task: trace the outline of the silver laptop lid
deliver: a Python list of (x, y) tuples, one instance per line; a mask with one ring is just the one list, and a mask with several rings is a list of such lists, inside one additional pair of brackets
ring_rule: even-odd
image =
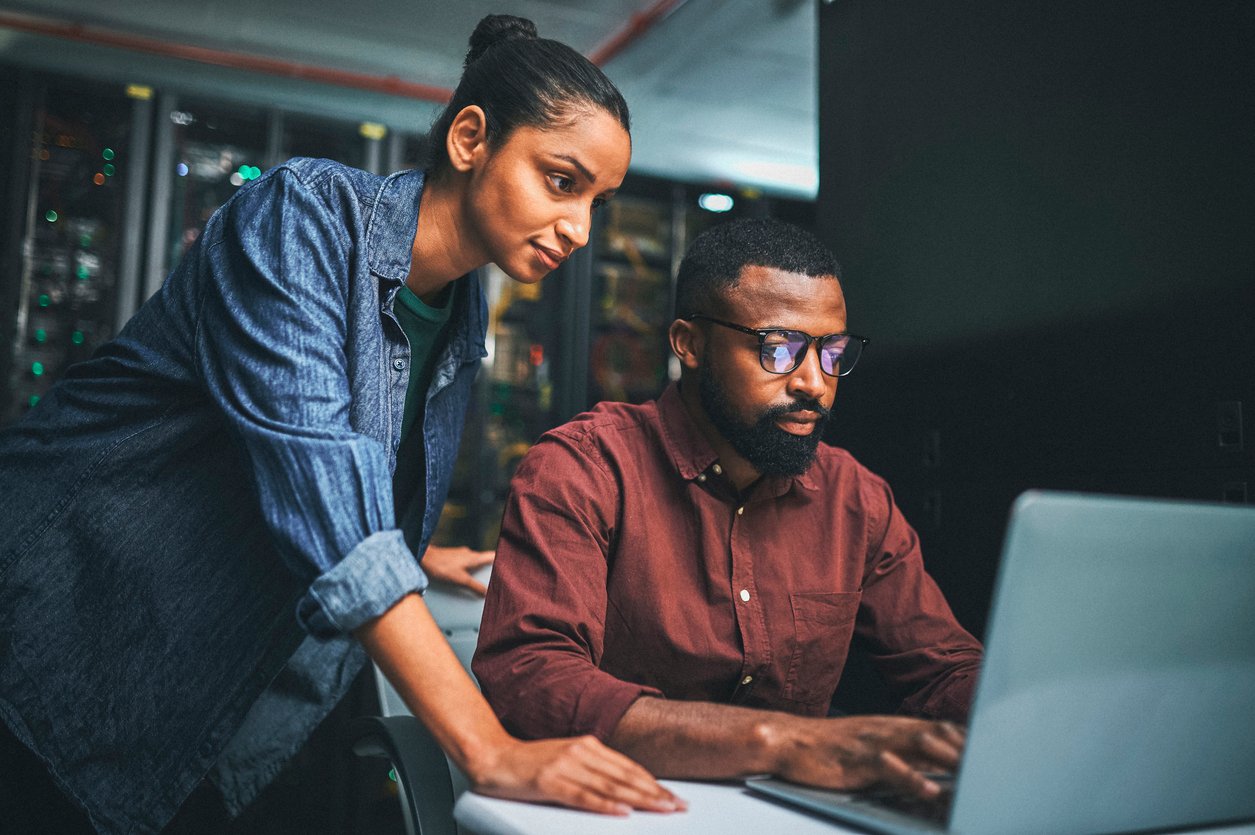
[(1030, 491), (1017, 500), (1004, 546), (982, 673), (949, 829), (969, 835), (1017, 833), (1092, 833), (1164, 828), (1255, 818), (1255, 508)]

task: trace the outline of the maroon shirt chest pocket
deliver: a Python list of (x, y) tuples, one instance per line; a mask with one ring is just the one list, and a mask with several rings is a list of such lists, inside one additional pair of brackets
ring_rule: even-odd
[(846, 659), (861, 598), (861, 591), (832, 593), (823, 592), (790, 594), (793, 628), (793, 645), (783, 694), (786, 699), (806, 704), (828, 701), (834, 692)]

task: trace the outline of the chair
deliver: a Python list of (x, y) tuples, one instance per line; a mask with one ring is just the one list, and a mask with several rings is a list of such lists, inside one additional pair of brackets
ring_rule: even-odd
[[(374, 673), (380, 701), (380, 715), (356, 720), (352, 728), (354, 752), (360, 756), (385, 757), (395, 772), (406, 830), (409, 835), (459, 835), (453, 816), (453, 805), (459, 795), (470, 787), (467, 778), (447, 757), (423, 724), (414, 718), (394, 688), (376, 667)], [(424, 601), (468, 674), (476, 645), (484, 600), (468, 590), (433, 583), (424, 594)], [(477, 579), (487, 584), (491, 571), (491, 565), (473, 572)]]

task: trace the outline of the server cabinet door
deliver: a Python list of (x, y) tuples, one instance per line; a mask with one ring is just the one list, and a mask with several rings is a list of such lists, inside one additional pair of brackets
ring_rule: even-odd
[(95, 347), (113, 336), (119, 319), (136, 301), (120, 289), (135, 286), (121, 276), (126, 225), (143, 223), (139, 205), (127, 201), (127, 179), (144, 176), (143, 163), (135, 158), (133, 128), (135, 109), (143, 104), (120, 87), (37, 78), (30, 82), (33, 87), (25, 216), (21, 224), (17, 305), (9, 311), (14, 352), (2, 422), (13, 422), (34, 405), (69, 365), (89, 357)]

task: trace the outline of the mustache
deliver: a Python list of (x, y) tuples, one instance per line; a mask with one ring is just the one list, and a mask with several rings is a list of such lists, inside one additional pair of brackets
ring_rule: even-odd
[(786, 404), (782, 404), (770, 407), (763, 413), (763, 419), (772, 420), (802, 411), (809, 411), (818, 414), (821, 421), (825, 420), (831, 415), (831, 409), (821, 405), (817, 399), (810, 398), (808, 399), (798, 399)]

